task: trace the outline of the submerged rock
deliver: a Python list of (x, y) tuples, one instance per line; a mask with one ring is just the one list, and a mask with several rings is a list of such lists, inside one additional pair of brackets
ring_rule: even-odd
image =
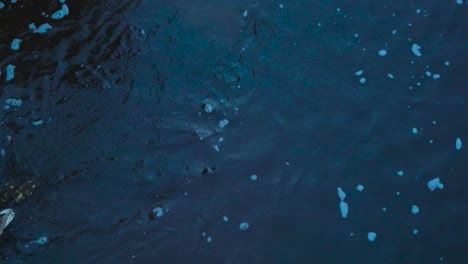
[(0, 187), (0, 206), (8, 206), (15, 203), (19, 203), (25, 200), (31, 196), (34, 192), (37, 186), (35, 182), (31, 180), (28, 180), (24, 182), (8, 182), (4, 184), (4, 185)]

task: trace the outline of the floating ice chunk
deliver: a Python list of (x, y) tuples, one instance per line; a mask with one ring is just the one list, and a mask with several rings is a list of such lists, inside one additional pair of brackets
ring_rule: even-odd
[(61, 19), (66, 16), (64, 12), (61, 10), (59, 10), (55, 12), (51, 15), (52, 20), (53, 19)]
[(158, 207), (160, 206), (156, 207), (153, 210), (153, 214), (157, 217), (162, 217), (164, 213), (163, 209), (161, 208), (163, 207)]
[(437, 189), (442, 189), (444, 188), (444, 184), (440, 182), (440, 178), (435, 178), (427, 182), (427, 186), (431, 191), (435, 191)]
[(3, 9), (5, 6), (6, 5), (2, 2), (0, 2), (0, 9)]
[(248, 15), (248, 11), (246, 10), (244, 10), (243, 15), (243, 16), (245, 19)]
[(6, 80), (7, 82), (10, 81), (14, 78), (15, 74), (15, 69), (16, 67), (14, 65), (10, 64), (9, 63), (6, 67)]
[(405, 173), (401, 170), (400, 169), (397, 173), (398, 176), (403, 176), (404, 174)]
[(6, 100), (6, 104), (10, 106), (20, 106), (22, 105), (22, 101), (21, 99), (9, 98), (7, 99)]
[(206, 240), (208, 242), (206, 243), (211, 243), (212, 241), (212, 237), (210, 236), (208, 236)]
[(366, 78), (362, 77), (364, 78), (360, 78), (360, 83), (362, 84), (366, 83)]
[(412, 235), (417, 235), (419, 233), (418, 229), (413, 229), (412, 233), (414, 234)]
[(256, 181), (258, 179), (257, 175), (251, 175), (250, 178), (252, 181)]
[(377, 238), (377, 234), (374, 232), (368, 232), (368, 233), (367, 237), (370, 242), (372, 242)]
[(36, 27), (35, 23), (30, 23), (28, 26), (29, 29), (34, 30), (36, 29)]
[(347, 203), (343, 201), (341, 201), (339, 205), (342, 218), (347, 218), (349, 212), (349, 208)]
[(16, 0), (11, 0), (11, 3), (14, 4), (18, 1)]
[(31, 25), (30, 23), (30, 28), (33, 27), (34, 27), (33, 30), (34, 33), (43, 34), (45, 33), (53, 27), (50, 24), (46, 23), (45, 23), (41, 25), (36, 29), (34, 23), (32, 23)]
[(355, 72), (356, 77), (357, 76), (361, 76), (363, 74), (363, 70), (359, 70)]
[(450, 62), (449, 61), (446, 61), (444, 62), (445, 66), (448, 66), (446, 67), (450, 66)]
[(411, 48), (412, 51), (415, 56), (420, 57), (422, 56), (422, 54), (420, 50), (421, 48), (422, 47), (417, 44), (413, 44)]
[(412, 214), (418, 214), (420, 210), (418, 206), (416, 205), (412, 205), (412, 206), (411, 210)]
[(214, 106), (208, 103), (206, 103), (204, 107), (204, 111), (207, 113), (212, 113), (214, 109)]
[(11, 43), (10, 47), (11, 49), (16, 51), (20, 49), (20, 45), (22, 41), (21, 39), (15, 38)]
[(347, 218), (348, 212), (349, 214), (349, 209), (348, 204), (343, 200), (346, 198), (346, 194), (342, 189), (341, 187), (338, 187), (337, 190), (338, 195), (341, 201), (340, 202), (339, 206), (342, 218)]
[(456, 0), (456, 3), (459, 5), (463, 4), (463, 0)]
[(69, 13), (69, 9), (67, 5), (65, 4), (63, 4), (62, 6), (62, 10), (67, 16)]
[(435, 74), (432, 76), (434, 80), (436, 80), (440, 78), (440, 74)]
[(226, 127), (229, 123), (230, 122), (226, 119), (224, 119), (220, 121), (219, 122), (218, 124), (220, 128), (222, 128)]
[(432, 73), (429, 71), (427, 71), (425, 72), (426, 76), (431, 77)]
[(43, 245), (47, 243), (48, 242), (48, 238), (45, 236), (38, 238), (35, 242), (40, 245)]
[(462, 147), (462, 142), (460, 138), (458, 137), (456, 140), (455, 144), (456, 150), (460, 150)]
[(223, 220), (224, 222), (228, 222), (229, 220), (230, 219), (226, 216), (223, 216)]
[(239, 225), (240, 230), (244, 231), (248, 229), (249, 228), (249, 224), (246, 222), (244, 222)]
[(357, 185), (356, 189), (360, 192), (362, 192), (364, 190), (364, 186), (360, 184), (358, 185)]
[(36, 120), (38, 121), (34, 121), (33, 120), (32, 125), (37, 126), (41, 126), (43, 124), (43, 120)]
[(412, 128), (412, 132), (413, 134), (417, 134), (418, 133), (418, 129), (416, 128)]
[(218, 145), (216, 144), (214, 145), (213, 146), (214, 150), (217, 152), (221, 151), (220, 150)]
[(382, 49), (382, 51), (381, 49), (378, 53), (380, 57), (381, 56), (382, 57), (387, 55), (387, 51)]
[(51, 17), (53, 19), (61, 19), (67, 15), (69, 14), (69, 10), (67, 5), (65, 4), (63, 4), (61, 10), (59, 10), (52, 14)]
[(394, 75), (390, 73), (386, 75), (389, 77), (387, 78), (394, 79)]
[(392, 30), (392, 34), (395, 35), (397, 32), (397, 30)]
[(341, 201), (343, 201), (346, 197), (346, 193), (341, 189), (343, 188), (339, 187), (337, 189), (338, 195)]

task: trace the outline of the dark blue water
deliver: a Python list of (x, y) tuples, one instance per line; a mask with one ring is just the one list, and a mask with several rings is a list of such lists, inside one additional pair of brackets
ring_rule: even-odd
[[(466, 83), (468, 64), (468, 4), (451, 1), (134, 1), (65, 1), (71, 13), (58, 21), (49, 16), (62, 7), (60, 1), (19, 1), (0, 10), (0, 101), (4, 107), (8, 98), (22, 99), (22, 105), (2, 110), (0, 147), (6, 152), (0, 160), (1, 183), (13, 189), (1, 189), (1, 207), (15, 209), (16, 217), (0, 237), (0, 256), (4, 263), (455, 263), (468, 263), (466, 147), (456, 148), (456, 139), (468, 142)], [(16, 191), (30, 181), (36, 184), (32, 194), (19, 200)], [(350, 214), (342, 219), (338, 186), (345, 192)], [(48, 22), (53, 28), (40, 35), (27, 28), (33, 21), (37, 26)], [(445, 187), (431, 192), (426, 183), (438, 177)], [(6, 65), (16, 65), (14, 79), (6, 81)], [(23, 39), (19, 51), (9, 49), (13, 38)], [(412, 53), (412, 44), (421, 45), (421, 58)], [(161, 207), (164, 215), (157, 217), (152, 209)], [(375, 242), (368, 241), (368, 232), (376, 232)], [(410, 211), (414, 204), (421, 210), (415, 215)], [(225, 119), (230, 122), (223, 129), (218, 123)], [(41, 245), (36, 240), (47, 236), (47, 243)], [(250, 224), (246, 231), (239, 228), (243, 222)], [(358, 184), (365, 186), (361, 193), (355, 188)]]

